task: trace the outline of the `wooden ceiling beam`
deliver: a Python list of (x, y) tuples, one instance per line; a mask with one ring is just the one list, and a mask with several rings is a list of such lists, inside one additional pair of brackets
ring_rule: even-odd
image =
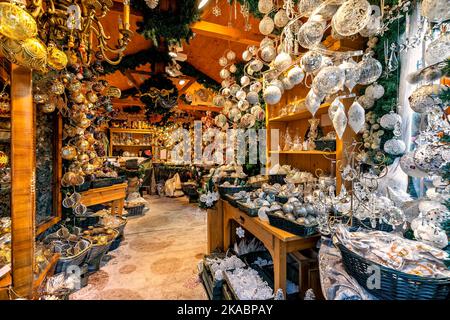
[(205, 21), (199, 21), (191, 25), (192, 31), (197, 34), (209, 37), (214, 38), (230, 41), (241, 43), (247, 45), (252, 45), (259, 46), (260, 42), (263, 39), (259, 37), (255, 37), (251, 39), (247, 38), (247, 36), (239, 30), (235, 28), (231, 28), (226, 26)]
[(178, 104), (178, 108), (179, 110), (188, 111), (204, 111), (221, 112), (222, 108), (220, 107), (209, 105), (188, 105), (183, 103), (179, 101)]

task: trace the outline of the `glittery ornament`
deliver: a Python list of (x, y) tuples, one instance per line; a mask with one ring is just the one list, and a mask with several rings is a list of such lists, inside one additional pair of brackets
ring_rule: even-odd
[(397, 123), (401, 123), (402, 120), (400, 115), (396, 113), (393, 111), (391, 111), (391, 112), (382, 116), (380, 120), (380, 125), (384, 128), (389, 130), (393, 130), (395, 127)]
[(312, 88), (315, 94), (321, 96), (319, 95), (333, 94), (339, 91), (342, 87), (344, 83), (345, 79), (345, 74), (343, 70), (338, 67), (333, 66), (329, 66), (320, 70), (316, 77), (314, 79), (312, 84)]
[(344, 71), (345, 75), (345, 82), (344, 84), (351, 92), (358, 82), (360, 75), (360, 71), (358, 67), (356, 62), (353, 60), (349, 60), (339, 65), (339, 69), (340, 68)]
[(347, 117), (344, 110), (340, 109), (338, 109), (335, 114), (332, 123), (337, 135), (340, 138), (338, 139), (342, 139), (342, 137), (345, 131), (347, 124)]
[(276, 86), (269, 85), (264, 91), (263, 96), (266, 103), (271, 104), (275, 104), (279, 102), (281, 98), (281, 94), (282, 96), (280, 89)]
[(343, 104), (340, 100), (339, 98), (335, 98), (328, 108), (328, 114), (331, 121), (333, 120), (336, 113), (339, 109), (343, 110), (345, 113), (345, 108)]
[(308, 111), (314, 116), (319, 108), (321, 103), (321, 100), (323, 100), (312, 91), (314, 90), (310, 90), (307, 95), (305, 99), (305, 105)]
[(274, 21), (268, 16), (266, 16), (260, 21), (259, 25), (259, 29), (260, 33), (264, 35), (267, 35), (271, 34), (274, 29)]
[(308, 51), (302, 56), (301, 61), (302, 66), (304, 71), (308, 73), (311, 73), (320, 68), (321, 64), (322, 58), (321, 54), (313, 51)]
[(409, 104), (412, 110), (419, 113), (424, 113), (428, 112), (433, 109), (434, 106), (443, 103), (437, 96), (440, 90), (440, 85), (425, 85), (418, 88), (413, 92), (409, 98)]
[(349, 109), (348, 114), (348, 123), (355, 133), (359, 133), (363, 128), (365, 123), (365, 111), (363, 107), (356, 101), (354, 102), (353, 102)]
[(406, 149), (406, 145), (405, 144), (402, 140), (396, 139), (395, 138), (387, 141), (385, 143), (383, 148), (386, 153), (393, 155), (400, 155), (404, 153)]
[(304, 73), (302, 69), (298, 66), (297, 65), (292, 68), (289, 71), (287, 75), (287, 76), (289, 80), (293, 85), (297, 85), (301, 83), (303, 81), (304, 77)]
[(273, 0), (259, 0), (258, 3), (258, 8), (259, 12), (264, 13), (262, 14), (266, 14), (268, 13), (272, 10), (273, 6)]
[(362, 60), (358, 63), (358, 67), (360, 71), (360, 76), (358, 82), (359, 84), (364, 85), (368, 85), (376, 81), (381, 76), (382, 72), (382, 67), (381, 63), (377, 60), (373, 58), (368, 56), (364, 56)]
[(372, 10), (369, 2), (365, 0), (347, 0), (341, 5), (337, 11), (333, 16), (332, 21), (332, 25), (333, 29), (337, 31), (340, 35), (347, 36), (355, 35), (359, 32), (366, 26), (370, 19), (370, 15)]
[(292, 62), (292, 58), (291, 57), (288, 53), (284, 52), (282, 52), (276, 56), (274, 63), (274, 67), (278, 70), (283, 70), (289, 67)]
[(384, 95), (385, 91), (383, 86), (379, 84), (375, 83), (374, 83), (365, 88), (365, 95), (374, 100), (378, 100), (379, 99)]

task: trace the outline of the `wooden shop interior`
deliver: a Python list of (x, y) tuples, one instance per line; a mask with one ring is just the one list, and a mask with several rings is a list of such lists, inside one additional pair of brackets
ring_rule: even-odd
[[(449, 9), (445, 0), (402, 1), (326, 0), (0, 0), (0, 300), (28, 299), (39, 300), (188, 299), (233, 300), (345, 300), (450, 299), (449, 245), (450, 217), (448, 206), (450, 156), (449, 151), (448, 84), (450, 45), (448, 29)], [(371, 265), (382, 266), (381, 287), (373, 289), (367, 281)], [(408, 250), (413, 251), (411, 261), (403, 257)]]

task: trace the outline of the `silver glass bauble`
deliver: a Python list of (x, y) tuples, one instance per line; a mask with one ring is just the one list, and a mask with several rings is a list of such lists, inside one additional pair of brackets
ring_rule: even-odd
[(338, 67), (333, 66), (329, 66), (320, 70), (316, 77), (314, 79), (312, 84), (312, 88), (315, 94), (320, 96), (325, 95), (333, 94), (337, 92), (342, 89), (345, 79), (345, 74), (343, 70)]
[(340, 34), (344, 36), (349, 36), (354, 35), (361, 31), (365, 27), (369, 21), (372, 10), (369, 2), (365, 0), (347, 0), (341, 5), (337, 11), (333, 16), (332, 21), (332, 27)]
[(365, 88), (365, 95), (369, 97), (374, 100), (378, 100), (379, 99), (384, 95), (385, 91), (383, 86), (377, 83), (374, 83)]
[(284, 70), (289, 67), (292, 62), (292, 58), (291, 57), (288, 53), (285, 52), (281, 52), (281, 53), (277, 55), (274, 61), (274, 67), (278, 70)]
[(322, 56), (320, 53), (313, 51), (308, 51), (302, 56), (301, 61), (302, 66), (304, 71), (308, 73), (312, 73), (321, 67)]
[(220, 66), (225, 67), (228, 63), (228, 61), (226, 57), (223, 57), (219, 58), (219, 64)]
[(240, 82), (241, 86), (244, 87), (248, 85), (249, 85), (250, 81), (250, 78), (249, 77), (244, 75), (244, 76), (241, 77)]
[(282, 95), (284, 93), (284, 89), (285, 89), (283, 84), (281, 80), (277, 79), (275, 79), (270, 82), (270, 85), (277, 86), (280, 90)]
[(259, 12), (264, 13), (262, 14), (266, 14), (268, 13), (272, 10), (273, 6), (273, 0), (259, 0), (258, 3), (258, 8)]
[(266, 46), (262, 48), (260, 53), (261, 59), (268, 63), (275, 59), (276, 55), (276, 51), (275, 47), (271, 46)]
[(427, 177), (427, 173), (419, 169), (415, 163), (414, 158), (414, 151), (410, 152), (408, 152), (401, 157), (399, 163), (401, 168), (404, 172), (406, 174), (409, 176), (417, 178), (423, 178)]
[(268, 35), (271, 34), (274, 29), (274, 22), (270, 17), (266, 15), (260, 22), (259, 25), (259, 29), (260, 33), (264, 35)]
[(397, 123), (401, 123), (402, 120), (400, 115), (396, 113), (393, 111), (391, 111), (391, 112), (382, 116), (380, 120), (380, 124), (384, 129), (393, 130), (397, 124)]
[(287, 90), (291, 90), (294, 86), (294, 84), (289, 80), (290, 79), (286, 77), (281, 80), (283, 84), (284, 89)]
[(242, 59), (245, 61), (249, 61), (251, 60), (253, 55), (252, 54), (250, 51), (246, 50), (242, 53)]
[(257, 59), (250, 62), (249, 66), (254, 72), (258, 72), (263, 68), (263, 64), (261, 60)]
[(281, 28), (285, 26), (289, 21), (289, 19), (285, 10), (283, 9), (281, 9), (275, 14), (274, 18), (274, 22), (277, 27)]
[(298, 66), (297, 65), (295, 66), (289, 70), (287, 76), (289, 80), (293, 85), (297, 85), (301, 83), (303, 81), (304, 77), (304, 73), (302, 69)]
[(246, 98), (249, 103), (253, 105), (258, 103), (259, 102), (259, 98), (258, 93), (254, 92), (255, 91), (252, 91), (248, 92), (248, 93)]
[(320, 21), (315, 21), (309, 20), (301, 26), (297, 34), (297, 38), (300, 45), (304, 48), (310, 49), (318, 45), (322, 38), (325, 31), (326, 24)]
[(280, 100), (282, 95), (280, 90), (277, 86), (273, 86), (271, 85), (265, 88), (263, 95), (264, 99), (268, 104), (277, 104)]
[(425, 113), (431, 110), (437, 105), (441, 104), (442, 102), (437, 96), (440, 91), (441, 87), (440, 85), (425, 85), (416, 89), (411, 95), (408, 99), (409, 100), (409, 104), (412, 110), (419, 113)]
[(365, 95), (361, 95), (357, 100), (365, 110), (369, 109), (373, 107), (375, 103), (375, 101), (369, 97)]
[(351, 92), (358, 82), (360, 74), (360, 71), (358, 67), (356, 62), (353, 60), (348, 60), (350, 61), (346, 61), (339, 65), (339, 69), (340, 68), (344, 71), (345, 75), (345, 85)]
[(421, 14), (425, 17), (431, 22), (440, 22), (445, 21), (450, 19), (450, 8), (448, 0), (423, 0), (421, 8)]
[(401, 155), (405, 152), (406, 148), (406, 147), (405, 143), (401, 140), (394, 138), (385, 142), (384, 146), (383, 148), (386, 153), (393, 155)]
[(250, 91), (252, 91), (258, 93), (262, 88), (262, 86), (260, 82), (259, 81), (252, 83), (250, 86)]
[(229, 70), (227, 69), (222, 69), (219, 74), (222, 79), (226, 79), (229, 78), (230, 74)]
[(381, 76), (382, 72), (382, 67), (381, 63), (377, 60), (369, 56), (364, 56), (362, 60), (358, 63), (358, 67), (360, 71), (360, 76), (358, 82), (359, 84), (364, 85), (368, 85), (376, 81)]

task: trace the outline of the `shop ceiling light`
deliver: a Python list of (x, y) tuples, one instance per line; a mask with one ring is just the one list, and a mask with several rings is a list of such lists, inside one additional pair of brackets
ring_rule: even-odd
[(210, 0), (200, 0), (198, 7), (198, 9), (202, 9), (209, 1)]

